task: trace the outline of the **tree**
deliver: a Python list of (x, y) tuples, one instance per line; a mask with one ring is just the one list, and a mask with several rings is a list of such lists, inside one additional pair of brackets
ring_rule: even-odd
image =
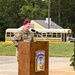
[[(31, 20), (36, 19), (34, 20), (40, 19), (44, 19), (48, 17), (48, 0), (43, 0), (45, 1), (39, 0), (0, 0), (0, 33), (1, 31), (0, 36), (0, 40), (4, 40), (4, 34), (6, 29), (9, 28), (17, 28), (23, 25), (23, 20), (27, 18)], [(53, 21), (58, 24), (64, 28), (70, 28), (74, 31), (72, 32), (75, 33), (75, 21), (74, 23), (75, 19), (75, 0), (49, 0), (51, 1), (50, 10), (50, 16), (52, 20)], [(39, 9), (38, 7), (39, 5)]]
[(60, 12), (61, 12), (60, 9), (60, 0), (58, 0), (58, 14), (59, 26), (60, 24), (61, 19)]
[(0, 32), (1, 37), (0, 35), (0, 40), (4, 40), (4, 38), (5, 34), (4, 34), (6, 29), (10, 27), (19, 27), (19, 25), (20, 25), (22, 20), (20, 18), (19, 13), (18, 15), (19, 11), (19, 10), (24, 3), (23, 1), (25, 0), (18, 0), (20, 1), (16, 0), (0, 0), (0, 30), (1, 34)]

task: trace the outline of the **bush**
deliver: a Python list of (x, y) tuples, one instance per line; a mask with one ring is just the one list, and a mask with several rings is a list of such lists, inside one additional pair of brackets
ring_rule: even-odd
[(74, 66), (73, 67), (75, 71), (75, 66), (74, 57), (74, 53), (73, 53), (71, 58), (70, 59), (71, 63), (70, 66)]
[(12, 45), (12, 42), (0, 42), (0, 46), (7, 46)]

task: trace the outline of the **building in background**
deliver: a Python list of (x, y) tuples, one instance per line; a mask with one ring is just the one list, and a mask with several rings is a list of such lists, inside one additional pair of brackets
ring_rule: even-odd
[[(51, 25), (50, 23), (50, 29), (48, 29), (48, 18), (45, 19), (47, 20), (31, 20), (31, 29), (35, 29), (35, 31), (39, 32), (39, 34), (35, 32), (32, 32), (34, 36), (34, 40), (37, 41), (42, 41), (46, 40), (44, 41), (55, 42), (69, 42), (70, 41), (69, 38), (73, 36), (72, 35), (71, 33), (72, 33), (71, 29), (65, 29), (58, 25), (52, 21), (51, 22), (51, 18), (50, 21)], [(21, 29), (23, 26), (17, 29), (13, 28), (15, 29), (10, 28), (12, 29), (6, 29), (5, 36), (5, 41), (11, 41), (13, 37), (15, 32)]]
[[(31, 28), (38, 29), (48, 29), (48, 18), (45, 19), (47, 20), (31, 20)], [(63, 28), (52, 21), (51, 22), (51, 17), (50, 20), (50, 29), (65, 29)]]

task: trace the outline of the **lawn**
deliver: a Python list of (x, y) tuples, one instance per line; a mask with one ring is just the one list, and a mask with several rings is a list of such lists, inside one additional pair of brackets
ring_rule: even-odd
[(16, 48), (13, 46), (0, 46), (0, 55), (5, 55), (10, 56), (14, 56), (16, 52)]
[(49, 56), (54, 57), (70, 57), (74, 51), (74, 43), (52, 43), (50, 44), (49, 45)]
[[(74, 50), (74, 43), (50, 43), (49, 46), (49, 56), (54, 57), (70, 57), (72, 54)], [(5, 55), (14, 56), (16, 52), (16, 47), (15, 47), (11, 45), (7, 46), (0, 46), (0, 55)]]

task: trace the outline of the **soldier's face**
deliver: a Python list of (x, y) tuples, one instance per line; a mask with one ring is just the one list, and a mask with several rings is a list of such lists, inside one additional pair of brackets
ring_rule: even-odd
[(24, 25), (24, 29), (25, 31), (29, 31), (30, 27), (30, 23), (26, 23), (28, 24)]

